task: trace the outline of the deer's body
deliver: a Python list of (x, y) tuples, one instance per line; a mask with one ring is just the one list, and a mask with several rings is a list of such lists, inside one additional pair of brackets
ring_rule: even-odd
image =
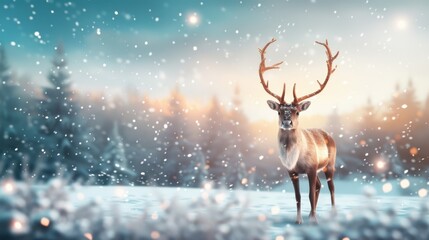
[(335, 162), (336, 149), (334, 140), (324, 131), (320, 129), (298, 129), (300, 128), (292, 130), (285, 130), (279, 129), (278, 138), (281, 161), (288, 171), (297, 173), (298, 174), (304, 174), (310, 169), (314, 169), (318, 172), (329, 166), (329, 163), (334, 164)]
[(327, 74), (323, 83), (318, 82), (320, 88), (314, 92), (298, 98), (295, 91), (296, 83), (293, 88), (293, 94), (294, 100), (289, 105), (285, 100), (285, 93), (286, 85), (284, 84), (281, 96), (275, 94), (269, 88), (268, 81), (264, 80), (263, 73), (268, 70), (277, 69), (282, 62), (269, 66), (265, 66), (265, 52), (269, 45), (276, 41), (273, 39), (260, 50), (261, 56), (261, 61), (259, 69), (259, 75), (262, 85), (266, 92), (278, 100), (279, 103), (269, 100), (267, 102), (270, 108), (278, 112), (279, 118), (279, 126), (278, 139), (280, 160), (287, 170), (292, 181), (294, 188), (297, 207), (297, 216), (296, 221), (298, 224), (302, 223), (301, 208), (301, 198), (299, 186), (299, 174), (307, 174), (309, 183), (309, 197), (311, 206), (310, 217), (310, 221), (317, 222), (316, 215), (316, 207), (321, 187), (321, 183), (317, 174), (322, 170), (325, 174), (331, 196), (331, 203), (334, 208), (335, 203), (333, 179), (335, 168), (336, 148), (334, 140), (324, 131), (320, 129), (303, 129), (299, 128), (298, 115), (310, 106), (310, 102), (305, 100), (320, 93), (325, 87), (331, 75), (336, 69), (331, 67), (339, 52), (332, 56), (327, 40), (325, 43), (316, 42), (326, 48), (327, 62)]

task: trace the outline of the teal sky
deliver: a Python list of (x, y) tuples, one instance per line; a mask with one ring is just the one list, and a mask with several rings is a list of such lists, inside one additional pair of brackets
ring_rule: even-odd
[(429, 1), (376, 1), (366, 0), (342, 1), (338, 0), (288, 1), (238, 1), (234, 0), (212, 1), (82, 1), (33, 1), (29, 0), (17, 1), (6, 0), (0, 3), (0, 42), (6, 49), (12, 70), (19, 75), (26, 75), (42, 86), (47, 84), (46, 77), (56, 44), (62, 43), (65, 48), (74, 86), (83, 91), (105, 91), (107, 96), (122, 92), (129, 88), (134, 88), (154, 98), (164, 98), (176, 84), (190, 100), (199, 103), (208, 103), (214, 94), (226, 104), (231, 100), (235, 86), (240, 86), (244, 110), (251, 119), (275, 119), (264, 102), (269, 98), (260, 85), (258, 75), (259, 54), (257, 50), (273, 37), (279, 39), (267, 52), (268, 62), (286, 61), (279, 72), (267, 74), (272, 90), (279, 92), (284, 81), (287, 86), (287, 100), (291, 99), (293, 83), (297, 83), (297, 93), (303, 95), (316, 89), (316, 80), (325, 78), (325, 57), (323, 49), (313, 43), (328, 38), (333, 51), (341, 51), (337, 61), (338, 69), (331, 79), (325, 91), (313, 99), (313, 104), (308, 111), (315, 114), (329, 114), (333, 108), (338, 108), (340, 112), (349, 112), (366, 103), (368, 96), (381, 107), (390, 97), (397, 82), (404, 86), (412, 78), (420, 100), (424, 100), (429, 92)]

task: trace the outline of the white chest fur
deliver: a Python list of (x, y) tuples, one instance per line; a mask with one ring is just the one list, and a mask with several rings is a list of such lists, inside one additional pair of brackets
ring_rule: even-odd
[(288, 148), (284, 145), (282, 144), (281, 143), (279, 147), (280, 149), (280, 156), (279, 156), (282, 163), (288, 170), (290, 170), (294, 169), (298, 161), (298, 160), (300, 153), (300, 149), (296, 146), (294, 146), (288, 150), (285, 150)]

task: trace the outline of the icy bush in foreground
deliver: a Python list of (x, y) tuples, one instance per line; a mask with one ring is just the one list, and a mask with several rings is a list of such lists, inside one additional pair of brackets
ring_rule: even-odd
[(138, 220), (123, 220), (118, 211), (112, 211), (114, 216), (106, 216), (100, 205), (92, 201), (76, 208), (70, 198), (74, 188), (67, 187), (63, 181), (57, 179), (52, 181), (46, 186), (33, 186), (28, 183), (18, 183), (8, 180), (1, 183), (0, 198), (0, 239), (133, 239), (260, 239), (264, 237), (266, 228), (265, 222), (260, 222), (257, 217), (247, 214), (246, 200), (232, 194), (228, 195), (222, 193), (214, 194), (204, 191), (199, 199), (184, 205), (173, 199), (161, 202), (161, 210), (158, 215), (144, 210)]
[(17, 182), (7, 180), (0, 183), (0, 239), (268, 239), (273, 238), (277, 240), (290, 239), (429, 239), (429, 206), (427, 200), (417, 209), (404, 216), (397, 213), (393, 208), (382, 211), (376, 208), (370, 193), (362, 207), (346, 212), (340, 212), (334, 216), (319, 216), (319, 225), (288, 225), (288, 219), (277, 223), (285, 226), (283, 234), (268, 233), (273, 219), (265, 218), (269, 215), (261, 212), (259, 216), (250, 215), (247, 199), (237, 194), (202, 190), (196, 199), (187, 203), (180, 202), (175, 198), (159, 201), (160, 210), (154, 211), (146, 206), (137, 219), (124, 218), (119, 211), (113, 208), (107, 212), (95, 201), (90, 201), (78, 206), (72, 198), (76, 193), (73, 186), (68, 186), (60, 180), (55, 180), (44, 186), (34, 186), (29, 183)]

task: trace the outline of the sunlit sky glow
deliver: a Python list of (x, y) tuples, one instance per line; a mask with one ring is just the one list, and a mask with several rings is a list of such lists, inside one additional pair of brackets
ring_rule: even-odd
[(64, 45), (75, 87), (84, 91), (105, 91), (111, 94), (121, 92), (128, 88), (136, 89), (154, 98), (164, 98), (177, 84), (190, 101), (208, 103), (214, 94), (226, 104), (231, 100), (236, 85), (240, 86), (245, 113), (253, 119), (273, 119), (277, 116), (271, 113), (265, 102), (269, 97), (260, 86), (258, 75), (259, 49), (273, 37), (279, 39), (267, 52), (267, 62), (285, 61), (280, 71), (267, 74), (272, 90), (280, 93), (283, 82), (287, 85), (287, 101), (291, 99), (293, 83), (297, 83), (297, 94), (305, 94), (314, 90), (317, 86), (316, 80), (323, 80), (326, 71), (324, 50), (313, 42), (328, 39), (333, 51), (341, 51), (337, 61), (338, 69), (332, 77), (325, 91), (312, 99), (313, 103), (308, 111), (314, 114), (329, 114), (335, 107), (341, 112), (349, 112), (362, 105), (371, 97), (374, 103), (381, 104), (389, 99), (397, 82), (404, 86), (412, 77), (419, 99), (424, 100), (429, 92), (429, 32), (429, 4), (426, 0), (412, 1), (372, 1), (368, 0), (350, 1), (237, 1), (233, 0), (209, 1), (17, 1), (1, 1), (0, 10), (0, 21), (1, 43), (5, 46), (12, 69), (20, 75), (30, 76), (37, 84), (47, 85), (46, 77), (56, 44), (60, 42)]

